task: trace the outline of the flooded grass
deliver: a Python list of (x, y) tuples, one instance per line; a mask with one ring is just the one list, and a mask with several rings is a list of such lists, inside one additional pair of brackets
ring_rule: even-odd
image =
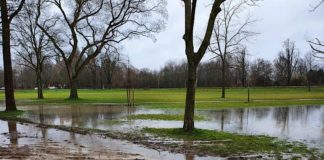
[[(224, 100), (212, 102), (196, 102), (195, 108), (199, 110), (216, 110), (220, 109), (237, 108), (258, 107), (279, 107), (290, 106), (311, 105), (319, 105), (324, 104), (324, 100), (316, 100), (314, 99), (310, 100), (304, 99), (306, 100), (290, 100), (286, 99), (288, 100), (251, 100), (251, 102), (241, 101), (228, 101)], [(144, 103), (143, 106), (154, 109), (183, 109), (185, 105), (184, 103)]]
[[(210, 155), (218, 155), (223, 157), (234, 156), (246, 155), (251, 154), (271, 154), (280, 157), (284, 153), (294, 154), (298, 154), (301, 156), (311, 158), (315, 158), (320, 156), (315, 149), (308, 149), (304, 144), (297, 142), (289, 142), (266, 136), (251, 136), (222, 132), (213, 131), (209, 130), (197, 129), (191, 132), (186, 132), (182, 129), (144, 128), (143, 132), (152, 134), (159, 137), (167, 138), (171, 138), (177, 140), (181, 140), (187, 142), (182, 145), (178, 143), (172, 144), (168, 144), (169, 147), (178, 148), (189, 148), (193, 151), (197, 153), (202, 153)], [(195, 143), (195, 141), (209, 141), (204, 143)]]
[(134, 131), (130, 132), (122, 132), (92, 128), (80, 127), (72, 127), (61, 125), (56, 125), (40, 124), (21, 118), (15, 118), (7, 118), (7, 120), (15, 120), (26, 123), (35, 124), (40, 128), (54, 128), (72, 133), (76, 133), (84, 135), (94, 134), (116, 139), (126, 140), (137, 144), (141, 144), (147, 147), (163, 151), (168, 151), (183, 154), (188, 154), (204, 156), (212, 156), (231, 157), (244, 156), (242, 157), (256, 156), (257, 158), (274, 157), (277, 159), (287, 156), (290, 158), (297, 157), (319, 159), (319, 153), (314, 149), (308, 149), (306, 145), (296, 142), (289, 142), (266, 136), (249, 136), (229, 133), (202, 129), (196, 129), (190, 133), (185, 132), (181, 129), (177, 129), (171, 128), (172, 129), (154, 128), (145, 128), (139, 132)]
[[(135, 120), (157, 120), (174, 121), (182, 121), (184, 118), (183, 113), (182, 115), (168, 114), (139, 114), (135, 115), (131, 115), (127, 116), (128, 119)], [(195, 120), (200, 121), (205, 120), (207, 119), (203, 116), (199, 115), (195, 115)]]
[(4, 118), (7, 117), (16, 117), (22, 115), (24, 112), (25, 114), (25, 111), (19, 110), (15, 111), (0, 111), (0, 117)]
[(106, 120), (99, 122), (99, 124), (108, 125), (121, 125), (127, 122), (128, 121), (116, 120)]

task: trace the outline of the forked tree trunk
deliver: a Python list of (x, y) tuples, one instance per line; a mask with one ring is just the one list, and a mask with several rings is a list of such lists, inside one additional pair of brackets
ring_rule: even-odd
[(1, 4), (1, 8), (2, 32), (2, 43), (3, 55), (4, 73), (5, 97), (6, 107), (6, 111), (13, 111), (17, 110), (15, 102), (14, 94), (13, 75), (11, 58), (10, 41), (10, 22), (8, 18), (7, 1), (1, 1), (0, 6)]
[(38, 99), (44, 99), (43, 92), (43, 87), (42, 82), (41, 71), (37, 71), (36, 73), (37, 79), (37, 85), (38, 97), (37, 95)]
[(194, 117), (195, 101), (195, 97), (196, 81), (197, 75), (196, 77), (197, 69), (197, 65), (193, 62), (189, 62), (188, 65), (188, 77), (187, 86), (186, 99), (185, 112), (183, 129), (186, 131), (192, 131), (194, 128)]
[(77, 86), (77, 80), (76, 79), (72, 79), (71, 81), (70, 79), (70, 94), (69, 99), (72, 100), (77, 100), (78, 99)]

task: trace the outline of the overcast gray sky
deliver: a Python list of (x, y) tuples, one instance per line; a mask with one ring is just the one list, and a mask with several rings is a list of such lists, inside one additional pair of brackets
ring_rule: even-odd
[[(310, 12), (310, 5), (318, 3), (320, 0), (263, 0), (258, 6), (251, 9), (250, 14), (256, 19), (260, 20), (253, 26), (254, 30), (260, 34), (252, 39), (247, 45), (251, 55), (251, 59), (255, 59), (261, 57), (272, 61), (280, 50), (285, 39), (289, 38), (296, 42), (297, 47), (300, 49), (302, 55), (310, 50), (307, 40), (317, 37), (324, 39), (324, 6), (322, 6), (314, 12)], [(181, 4), (181, 0), (168, 0), (168, 10), (169, 16), (166, 29), (156, 36), (157, 40), (155, 43), (151, 40), (142, 38), (129, 41), (125, 43), (123, 53), (129, 55), (131, 62), (135, 67), (142, 68), (160, 69), (167, 61), (171, 60), (180, 61), (185, 59), (185, 52), (184, 42), (182, 38), (184, 31), (184, 9)], [(201, 6), (198, 11), (196, 27), (197, 35), (205, 27), (206, 19), (210, 10)], [(205, 61), (210, 59), (211, 55), (206, 55)], [(203, 3), (203, 1), (197, 1)]]
[[(289, 38), (295, 41), (302, 54), (307, 52), (311, 49), (306, 41), (318, 37), (324, 40), (324, 5), (319, 8), (314, 12), (310, 12), (310, 5), (315, 5), (321, 0), (263, 0), (258, 7), (251, 8), (250, 13), (254, 18), (259, 20), (253, 27), (256, 32), (261, 33), (252, 39), (247, 45), (251, 58), (249, 59), (264, 58), (272, 61), (280, 50), (285, 39)], [(167, 23), (166, 29), (160, 33), (156, 35), (157, 41), (153, 42), (151, 39), (143, 38), (130, 40), (124, 43), (124, 48), (122, 53), (129, 56), (132, 64), (138, 68), (149, 68), (157, 70), (161, 68), (167, 61), (171, 60), (178, 61), (185, 60), (185, 49), (182, 37), (184, 33), (184, 9), (180, 0), (168, 0), (168, 11), (169, 17)], [(206, 7), (209, 1), (200, 0), (200, 7), (198, 8), (195, 27), (196, 33), (197, 36), (201, 35), (205, 28), (210, 9)], [(204, 62), (210, 59), (213, 55), (205, 55)], [(1, 57), (0, 65), (2, 66), (2, 55)]]

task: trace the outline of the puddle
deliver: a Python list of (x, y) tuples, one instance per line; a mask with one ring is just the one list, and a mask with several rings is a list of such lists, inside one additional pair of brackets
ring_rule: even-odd
[[(311, 147), (315, 147), (324, 150), (324, 106), (296, 106), (292, 107), (279, 107), (257, 108), (232, 109), (222, 110), (208, 110), (198, 111), (195, 113), (204, 116), (209, 120), (203, 121), (196, 121), (195, 126), (198, 128), (215, 130), (219, 130), (250, 135), (267, 135), (284, 139), (303, 142)], [(60, 125), (89, 128), (93, 128), (105, 130), (116, 131), (131, 132), (135, 130), (139, 130), (144, 127), (167, 128), (179, 128), (183, 125), (182, 121), (139, 120), (128, 120), (126, 116), (136, 114), (183, 114), (183, 110), (173, 110), (151, 109), (140, 107), (131, 108), (119, 106), (85, 106), (87, 105), (71, 106), (66, 105), (64, 106), (27, 106), (19, 107), (19, 109), (26, 110), (24, 117), (35, 122), (53, 125)], [(143, 146), (139, 149), (129, 148), (124, 146), (132, 146), (129, 144), (119, 146), (120, 141), (108, 140), (109, 143), (116, 142), (116, 144), (111, 145), (110, 149), (119, 149), (124, 147), (127, 153), (131, 150), (136, 150), (130, 153), (153, 153), (149, 155), (156, 159), (165, 159), (164, 152), (158, 152), (154, 150), (149, 152), (143, 151)], [(186, 159), (185, 155), (170, 154), (166, 151), (167, 159)], [(87, 138), (83, 138), (77, 141), (81, 142)], [(4, 124), (0, 123), (1, 129)], [(59, 142), (60, 136), (56, 138)], [(154, 157), (157, 154), (162, 156)], [(9, 143), (7, 139), (4, 143)], [(20, 140), (22, 144), (24, 140)], [(97, 142), (102, 143), (101, 140)]]
[[(195, 121), (196, 128), (219, 130), (250, 135), (267, 135), (295, 141), (299, 141), (309, 145), (309, 146), (324, 149), (324, 106), (296, 106), (292, 107), (280, 107), (258, 108), (231, 109), (223, 110), (208, 110), (198, 111), (195, 113), (204, 116), (209, 120), (203, 121)], [(76, 106), (26, 106), (18, 108), (28, 111), (22, 116), (36, 122), (48, 124), (101, 129), (106, 130), (129, 132), (134, 130), (138, 130), (144, 127), (167, 128), (179, 128), (183, 125), (182, 121), (139, 120), (127, 120), (127, 115), (140, 114), (183, 114), (183, 110), (173, 110), (149, 109), (141, 107), (131, 108), (119, 106), (88, 106), (84, 105)]]
[(46, 129), (37, 127), (34, 125), (21, 124), (16, 122), (8, 121), (0, 121), (0, 155), (1, 159), (72, 159), (139, 159), (143, 157), (141, 155), (128, 153), (117, 150), (113, 150), (99, 145), (92, 145), (99, 140), (94, 137), (86, 135), (81, 135), (57, 130), (53, 129)]
[(163, 153), (156, 150), (144, 148), (144, 147), (124, 141), (107, 138), (103, 138), (98, 135), (84, 135), (53, 129), (40, 128), (34, 125), (3, 121), (0, 120), (0, 157), (6, 159), (144, 159), (161, 160), (165, 159), (174, 160), (198, 160), (221, 159), (216, 157), (197, 157), (190, 155), (176, 154), (164, 151)]

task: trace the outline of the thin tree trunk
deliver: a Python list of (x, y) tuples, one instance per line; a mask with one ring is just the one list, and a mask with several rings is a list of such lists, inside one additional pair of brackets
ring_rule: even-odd
[(44, 99), (43, 92), (43, 87), (42, 82), (41, 71), (38, 71), (36, 72), (37, 76), (37, 85), (38, 89), (37, 87), (38, 93), (38, 99)]
[(111, 78), (107, 78), (107, 88), (111, 89), (112, 87), (112, 82)]
[(223, 60), (222, 65), (222, 93), (221, 98), (225, 98), (225, 89), (226, 77), (225, 73), (226, 71), (225, 68), (226, 70), (225, 64), (225, 60)]
[(97, 82), (97, 78), (96, 69), (95, 68), (90, 70), (92, 70), (92, 87), (93, 89), (97, 89), (97, 84), (96, 86)]
[(311, 92), (311, 82), (309, 77), (308, 80), (308, 91)]
[(243, 62), (242, 69), (242, 78), (241, 76), (242, 80), (241, 78), (242, 86), (242, 87), (246, 87), (246, 71), (245, 66), (246, 68), (245, 64), (245, 60), (243, 60), (242, 64)]
[(194, 62), (190, 62), (188, 65), (188, 79), (187, 84), (186, 101), (185, 112), (183, 129), (186, 131), (192, 131), (194, 128), (194, 118), (195, 100), (195, 96), (196, 82), (196, 78), (197, 66)]
[(3, 43), (2, 47), (3, 51), (3, 55), (4, 73), (5, 96), (6, 106), (6, 111), (13, 111), (17, 110), (15, 102), (14, 94), (13, 75), (11, 58), (10, 41), (10, 22), (8, 18), (7, 1), (1, 1), (1, 6), (2, 34), (2, 39)]
[(71, 81), (70, 79), (70, 95), (69, 99), (72, 100), (77, 100), (78, 99), (77, 86), (77, 80), (76, 79), (72, 79)]

